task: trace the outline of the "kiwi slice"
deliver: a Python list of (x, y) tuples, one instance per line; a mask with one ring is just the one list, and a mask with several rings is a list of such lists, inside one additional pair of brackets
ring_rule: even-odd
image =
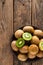
[(43, 42), (40, 42), (39, 45), (40, 50), (43, 51)]
[(32, 35), (30, 33), (26, 32), (22, 34), (24, 35), (22, 36), (24, 40), (29, 41), (32, 39)]
[(23, 38), (19, 38), (16, 42), (16, 46), (19, 48), (23, 47), (25, 43), (24, 39)]

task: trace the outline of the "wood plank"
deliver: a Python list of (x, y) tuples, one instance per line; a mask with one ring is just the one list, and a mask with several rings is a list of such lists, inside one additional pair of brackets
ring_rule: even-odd
[(11, 38), (13, 34), (13, 0), (0, 0), (0, 65), (13, 65), (13, 56), (10, 44), (11, 44)]
[(27, 61), (23, 62), (18, 60), (17, 57), (17, 55), (14, 51), (14, 65), (31, 65), (31, 61), (28, 59)]
[(32, 65), (43, 65), (43, 58), (41, 59), (37, 59), (33, 61), (32, 60)]
[[(18, 29), (26, 25), (31, 25), (31, 0), (14, 0), (14, 32)], [(31, 61), (22, 62), (18, 60), (16, 54), (14, 52), (14, 65), (31, 65)]]
[(14, 31), (15, 31), (19, 28), (26, 25), (31, 25), (31, 0), (14, 0)]
[[(38, 28), (43, 30), (43, 0), (32, 0), (32, 25)], [(33, 59), (32, 65), (43, 65), (43, 58), (41, 59), (37, 59), (34, 61)]]
[(32, 0), (32, 25), (37, 27), (43, 30), (43, 0)]

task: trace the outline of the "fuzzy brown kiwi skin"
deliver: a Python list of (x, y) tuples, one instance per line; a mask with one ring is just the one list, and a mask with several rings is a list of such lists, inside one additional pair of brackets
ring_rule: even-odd
[(28, 57), (29, 59), (33, 59), (37, 56), (29, 53), (28, 52)]
[(18, 54), (17, 59), (18, 57), (18, 60), (22, 61), (26, 61), (28, 59), (27, 55), (21, 54), (22, 53)]
[(43, 33), (42, 30), (35, 29), (37, 30), (34, 31), (34, 35), (38, 36), (39, 38), (43, 37)]
[(28, 53), (28, 46), (24, 45), (26, 46), (24, 46), (18, 50), (22, 53)]
[(33, 44), (34, 44), (38, 45), (40, 41), (38, 37), (37, 36), (33, 36), (31, 42)]
[(38, 53), (39, 49), (37, 45), (33, 44), (31, 44), (28, 48), (30, 54), (35, 55)]
[(24, 28), (23, 26), (23, 31), (26, 32), (34, 33), (34, 28), (31, 26), (25, 26)]
[(11, 46), (14, 52), (15, 50), (17, 52), (19, 50), (17, 46), (16, 45), (16, 41), (12, 41)]
[(41, 41), (39, 42), (43, 42), (43, 38), (39, 40)]
[(20, 29), (18, 30), (14, 33), (14, 34), (16, 38), (21, 38), (23, 33), (24, 33), (24, 31)]
[(41, 51), (39, 51), (37, 55), (38, 58), (43, 58), (43, 52)]

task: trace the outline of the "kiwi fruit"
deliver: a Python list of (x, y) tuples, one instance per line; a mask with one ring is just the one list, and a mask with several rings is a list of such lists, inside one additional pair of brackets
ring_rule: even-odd
[(33, 44), (31, 44), (28, 49), (30, 54), (35, 55), (38, 53), (39, 49), (37, 45)]
[(22, 53), (28, 53), (28, 46), (24, 45), (26, 46), (24, 46), (18, 50)]
[(19, 54), (18, 57), (19, 60), (22, 61), (26, 61), (28, 57), (27, 56), (23, 54)]
[(16, 45), (16, 41), (12, 41), (11, 46), (13, 50), (17, 52), (18, 51), (18, 47)]
[(19, 48), (23, 47), (25, 43), (24, 39), (23, 38), (19, 38), (16, 42), (16, 46)]
[(42, 52), (43, 50), (43, 42), (42, 40), (39, 44), (39, 48)]
[(34, 31), (34, 35), (35, 35), (41, 38), (42, 36), (43, 38), (43, 34), (42, 30), (36, 30)]
[(33, 59), (37, 56), (29, 53), (28, 52), (28, 57), (29, 59)]
[(32, 35), (30, 33), (26, 32), (25, 33), (24, 32), (22, 36), (24, 40), (29, 41), (32, 39)]
[(23, 31), (26, 32), (34, 33), (34, 28), (31, 26), (25, 26), (24, 28), (23, 26)]
[(43, 38), (39, 40), (41, 41), (39, 42), (43, 42)]
[(19, 29), (20, 30), (17, 30), (14, 34), (16, 38), (21, 38), (23, 33), (24, 33), (23, 30)]
[(43, 31), (31, 26), (28, 26), (28, 25), (21, 28), (16, 31), (15, 31), (14, 35), (14, 39), (11, 44), (11, 46), (14, 52), (15, 50), (17, 53), (17, 58), (21, 61), (26, 61), (29, 57), (29, 59), (33, 59), (37, 57), (40, 58), (42, 58), (43, 56)]
[(40, 41), (38, 37), (37, 36), (33, 36), (31, 42), (33, 44), (34, 44), (38, 45)]
[(37, 55), (38, 58), (43, 58), (43, 52), (41, 51), (39, 51)]

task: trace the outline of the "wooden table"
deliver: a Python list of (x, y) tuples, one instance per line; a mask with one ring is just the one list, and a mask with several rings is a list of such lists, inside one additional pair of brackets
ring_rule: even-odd
[(13, 33), (18, 29), (26, 25), (30, 25), (34, 26), (43, 30), (43, 0), (0, 0), (0, 65), (43, 65), (43, 58), (41, 59), (29, 60), (25, 62), (21, 62), (19, 61), (14, 53), (11, 48), (11, 44)]

